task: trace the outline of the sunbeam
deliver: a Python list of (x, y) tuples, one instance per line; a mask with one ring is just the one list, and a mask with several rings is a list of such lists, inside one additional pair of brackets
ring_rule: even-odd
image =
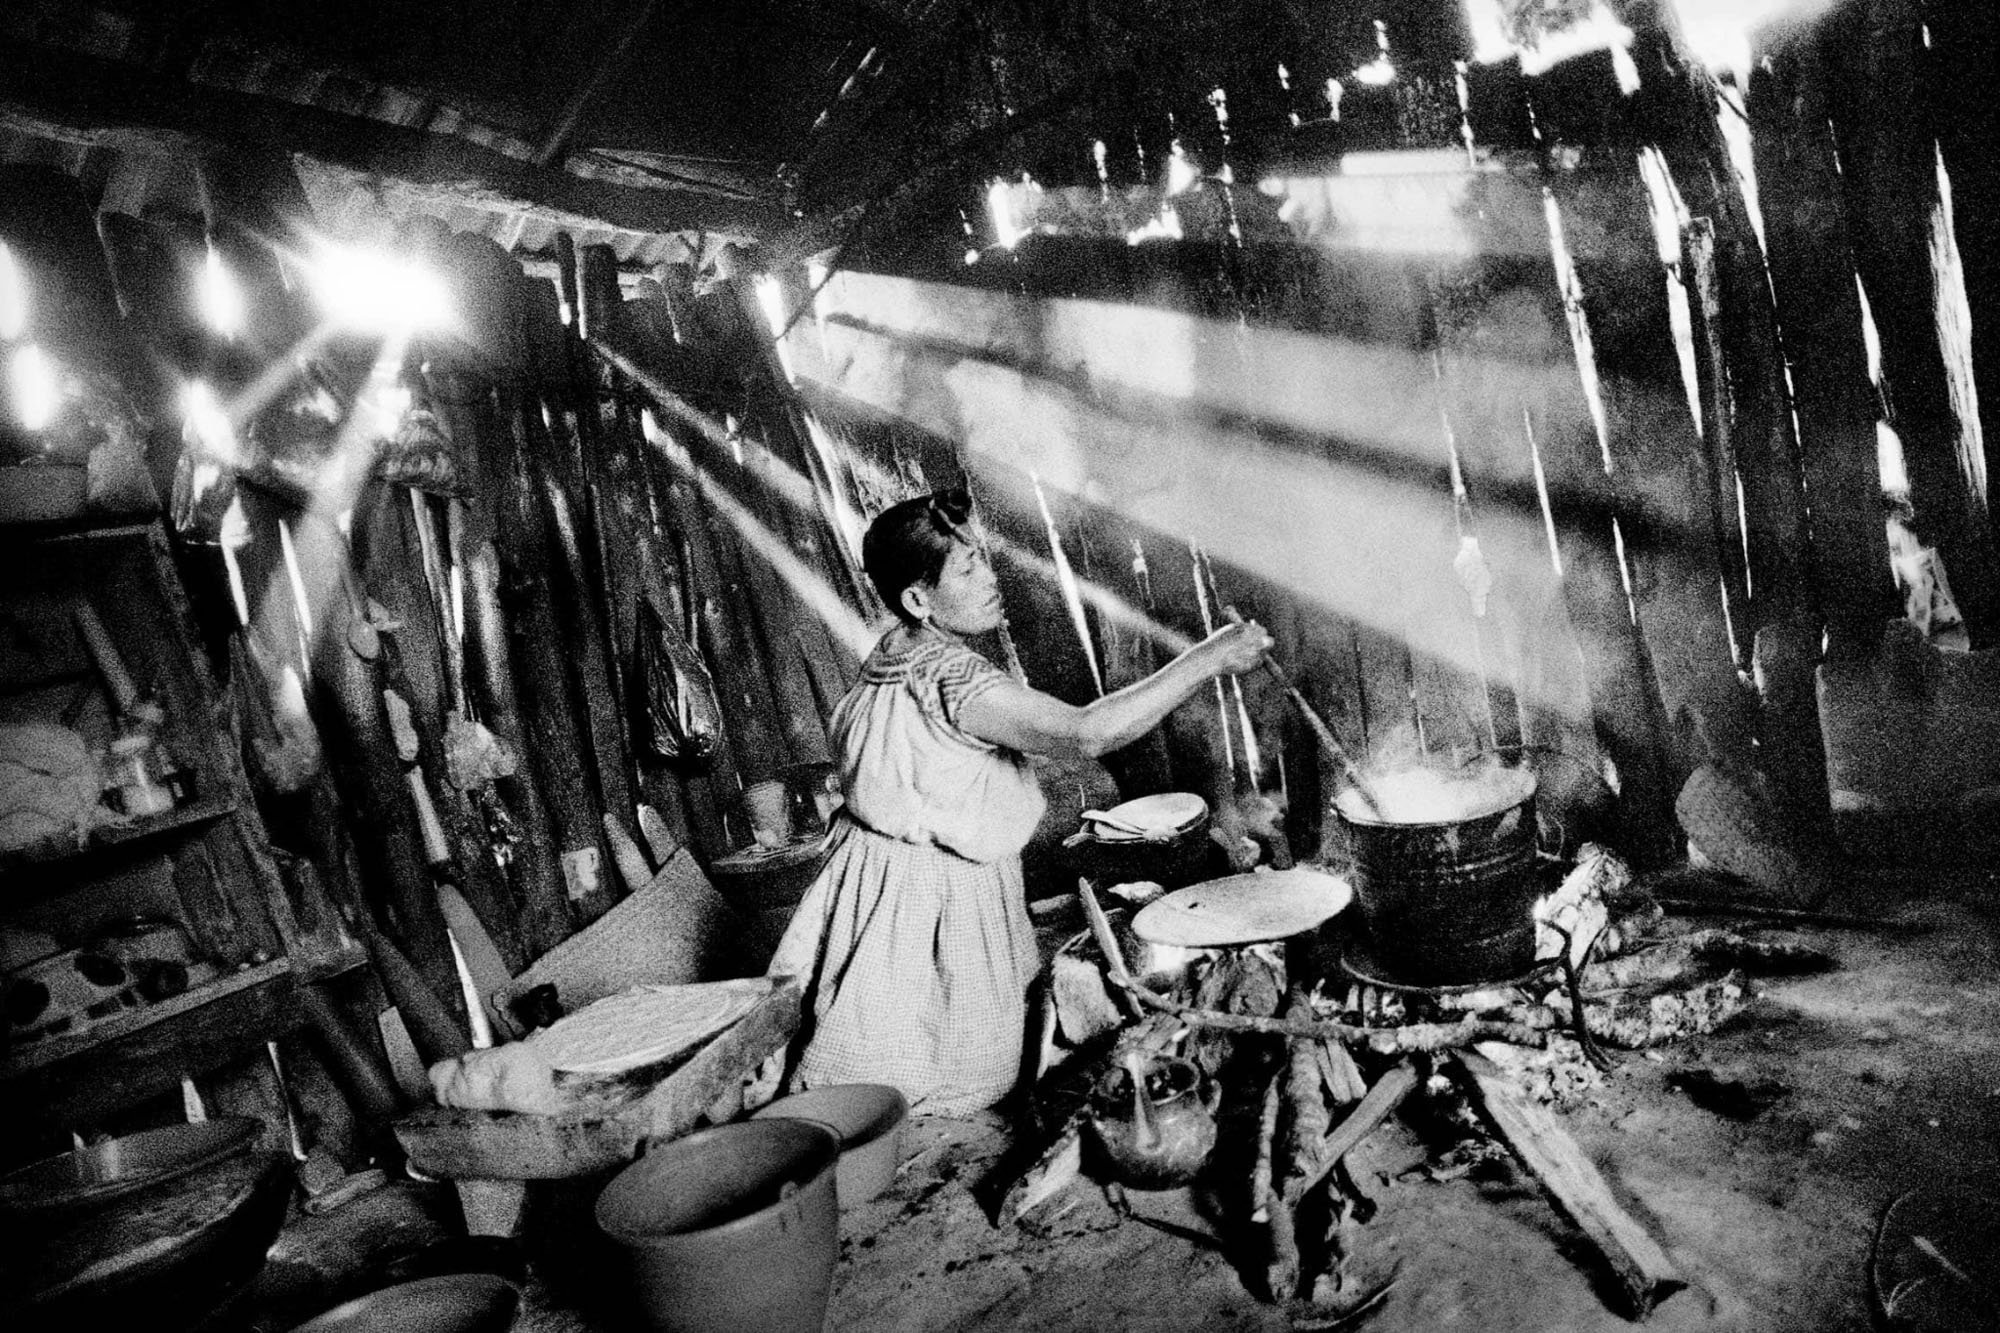
[[(1410, 578), (1457, 588), (1449, 557), (1460, 545), (1424, 541), (1452, 525), (1437, 382), (1430, 357), (1414, 348), (1207, 321), (1176, 311), (1080, 300), (1023, 303), (1009, 295), (847, 272), (828, 285), (823, 339), (803, 325), (796, 363), (804, 386), (818, 385), (960, 446), (973, 474), (1016, 512), (1036, 514), (1035, 483), (1172, 541), (1197, 544), (1214, 560), (1483, 678), (1493, 672), (1453, 628), (1407, 613), (1403, 590)], [(1578, 401), (1571, 333), (1557, 324), (1492, 351), (1461, 356), (1467, 374), (1504, 387), (1545, 437), (1557, 429), (1601, 460), (1601, 437), (1582, 411), (1548, 425), (1551, 403)], [(1550, 544), (1545, 494), (1557, 486), (1525, 433), (1516, 448), (1492, 449), (1482, 477), (1481, 542), (1493, 549), (1526, 550)], [(1079, 594), (1093, 605), (1105, 592), (1080, 580)], [(1448, 552), (1435, 567), (1410, 567), (1437, 550)], [(1033, 346), (1032, 364), (1012, 349)]]
[(819, 619), (859, 663), (878, 637), (826, 578), (806, 564), (785, 542), (694, 460), (688, 452), (648, 414), (641, 419), (645, 437), (659, 456), (678, 474), (696, 486), (706, 502), (731, 525), (749, 551), (763, 560), (781, 577), (801, 604)]

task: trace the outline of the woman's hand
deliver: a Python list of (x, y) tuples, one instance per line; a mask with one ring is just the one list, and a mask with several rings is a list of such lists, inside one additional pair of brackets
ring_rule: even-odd
[(1197, 650), (1211, 667), (1210, 675), (1230, 675), (1246, 673), (1259, 667), (1275, 642), (1270, 633), (1254, 620), (1241, 620), (1218, 629), (1198, 645)]

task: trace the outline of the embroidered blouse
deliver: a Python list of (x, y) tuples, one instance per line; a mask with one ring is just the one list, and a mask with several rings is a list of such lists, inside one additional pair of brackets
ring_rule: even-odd
[(972, 736), (957, 724), (964, 705), (1009, 678), (973, 649), (933, 633), (898, 626), (884, 635), (863, 665), (860, 679), (835, 709), (832, 724), (849, 814), (880, 834), (918, 844), (939, 846), (975, 862), (996, 862), (1019, 853), (1037, 828), (1046, 802), (1025, 755)]

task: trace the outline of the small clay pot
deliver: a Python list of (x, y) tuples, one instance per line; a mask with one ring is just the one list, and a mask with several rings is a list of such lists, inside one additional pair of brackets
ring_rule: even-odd
[(821, 1333), (838, 1246), (838, 1206), (835, 1179), (840, 1139), (825, 1125), (798, 1119), (772, 1118), (721, 1125), (653, 1148), (614, 1178), (597, 1200), (596, 1224), (624, 1248), (643, 1317), (657, 1333)]

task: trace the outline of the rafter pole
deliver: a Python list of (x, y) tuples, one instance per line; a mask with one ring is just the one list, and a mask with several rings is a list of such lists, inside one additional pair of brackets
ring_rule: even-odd
[(629, 62), (636, 39), (649, 23), (655, 7), (655, 0), (636, 0), (632, 14), (620, 30), (609, 53), (595, 66), (590, 75), (576, 90), (550, 126), (533, 158), (536, 166), (546, 168), (558, 162), (567, 149), (587, 107), (605, 85), (620, 74)]
[(49, 48), (0, 48), (0, 126), (40, 137), (156, 155), (178, 155), (249, 144), (294, 152), (329, 166), (398, 182), (419, 191), (445, 191), (457, 203), (492, 210), (531, 212), (565, 226), (593, 223), (654, 234), (696, 229), (752, 237), (770, 236), (786, 223), (778, 204), (722, 197), (694, 189), (644, 189), (591, 179), (518, 159), (463, 139), (258, 95), (191, 84), (131, 65)]

